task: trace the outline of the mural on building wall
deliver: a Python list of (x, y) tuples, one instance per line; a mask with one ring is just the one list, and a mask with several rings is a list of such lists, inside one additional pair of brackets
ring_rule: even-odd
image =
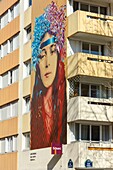
[(52, 1), (46, 8), (43, 14), (39, 17), (35, 19), (34, 34), (34, 39), (32, 43), (32, 63), (35, 70), (35, 79), (32, 97), (31, 106), (31, 149), (37, 149), (39, 148), (50, 147), (52, 143), (61, 144), (66, 144), (66, 133), (67, 135), (66, 128), (67, 117), (66, 96), (66, 84), (64, 66), (64, 60), (66, 56), (65, 41), (65, 6), (57, 7), (56, 3)]

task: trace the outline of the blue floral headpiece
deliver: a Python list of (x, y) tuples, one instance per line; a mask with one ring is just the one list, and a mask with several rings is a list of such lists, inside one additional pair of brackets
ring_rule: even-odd
[(64, 41), (65, 23), (64, 25), (65, 17), (65, 10), (64, 12), (65, 6), (62, 6), (58, 11), (56, 3), (52, 1), (52, 3), (46, 7), (45, 11), (46, 12), (39, 17), (35, 19), (34, 35), (34, 39), (32, 43), (32, 64), (35, 69), (36, 67), (37, 62), (39, 62), (39, 57), (38, 57), (41, 52), (41, 42), (45, 34), (48, 32), (54, 37), (55, 41), (58, 45), (60, 51), (63, 46), (64, 46)]

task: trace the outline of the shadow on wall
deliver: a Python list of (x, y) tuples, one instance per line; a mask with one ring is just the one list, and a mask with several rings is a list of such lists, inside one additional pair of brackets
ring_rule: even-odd
[(59, 160), (60, 160), (61, 156), (62, 155), (54, 155), (50, 161), (47, 165), (47, 170), (52, 170)]

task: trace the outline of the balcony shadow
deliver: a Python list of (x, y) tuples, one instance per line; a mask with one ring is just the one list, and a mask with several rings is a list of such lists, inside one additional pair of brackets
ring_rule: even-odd
[(50, 161), (47, 165), (47, 170), (52, 170), (60, 159), (61, 157), (61, 155), (54, 155)]

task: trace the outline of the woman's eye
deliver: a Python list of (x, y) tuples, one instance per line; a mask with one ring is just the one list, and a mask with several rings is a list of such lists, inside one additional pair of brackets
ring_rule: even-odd
[(45, 50), (43, 51), (42, 52), (39, 57), (41, 59), (46, 56), (46, 51)]
[(44, 56), (45, 57), (44, 53), (43, 55), (40, 55), (39, 57), (41, 60)]
[(56, 51), (56, 49), (52, 50), (51, 49), (51, 53), (57, 52)]
[(51, 54), (54, 54), (52, 53), (56, 52), (56, 45), (52, 45), (50, 49)]

